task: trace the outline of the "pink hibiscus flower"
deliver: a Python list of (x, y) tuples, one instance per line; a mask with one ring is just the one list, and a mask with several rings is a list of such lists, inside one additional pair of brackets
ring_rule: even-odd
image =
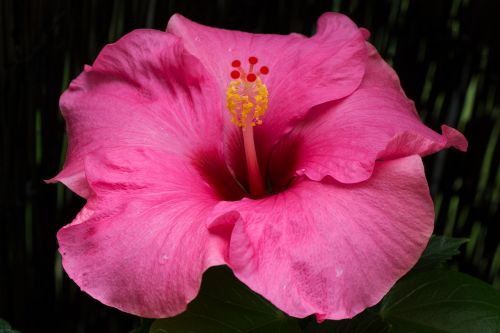
[(64, 168), (52, 181), (61, 181), (88, 201), (73, 222), (60, 230), (57, 235), (66, 272), (87, 293), (107, 305), (145, 317), (167, 317), (181, 313), (198, 292), (203, 272), (210, 266), (227, 264), (240, 280), (288, 314), (299, 318), (314, 314), (320, 319), (346, 319), (377, 303), (417, 261), (432, 232), (434, 215), (421, 157), (451, 146), (466, 150), (467, 140), (457, 131), (444, 125), (442, 136), (421, 124), (412, 102), (404, 95), (396, 75), (366, 40), (368, 33), (341, 14), (326, 13), (318, 20), (317, 32), (311, 39), (295, 33), (287, 36), (250, 34), (201, 26), (177, 14), (171, 18), (166, 32), (139, 29), (103, 49), (92, 66), (87, 66), (61, 97), (60, 106), (67, 123), (69, 150)]

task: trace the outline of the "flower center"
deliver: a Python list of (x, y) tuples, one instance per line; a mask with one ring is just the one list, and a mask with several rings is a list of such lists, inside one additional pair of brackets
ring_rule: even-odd
[(239, 60), (234, 60), (231, 64), (234, 69), (230, 74), (232, 79), (229, 83), (227, 90), (227, 107), (231, 115), (231, 121), (236, 125), (242, 129), (242, 133), (245, 151), (250, 190), (250, 194), (254, 197), (262, 197), (265, 193), (265, 189), (259, 168), (255, 147), (253, 132), (253, 127), (262, 124), (262, 119), (267, 108), (268, 98), (268, 92), (267, 88), (260, 78), (259, 74), (266, 75), (269, 71), (268, 67), (262, 66), (257, 74), (253, 69), (259, 60), (253, 56), (248, 58), (249, 68), (247, 73), (243, 68)]

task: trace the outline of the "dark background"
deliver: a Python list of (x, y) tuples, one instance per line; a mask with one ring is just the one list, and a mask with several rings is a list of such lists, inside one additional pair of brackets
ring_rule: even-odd
[(499, 50), (500, 0), (424, 0), (322, 1), (302, 0), (260, 1), (199, 0), (195, 1), (138, 0), (36, 1), (0, 0), (0, 298), (0, 315), (21, 332), (127, 332), (138, 319), (100, 304), (81, 291), (62, 271), (55, 235), (59, 228), (71, 220), (85, 202), (60, 185), (45, 185), (42, 180), (54, 176), (61, 167), (65, 154), (64, 122), (58, 111), (58, 98), (69, 82), (82, 70), (85, 63), (92, 63), (101, 48), (133, 29), (148, 27), (164, 30), (170, 16), (176, 11), (198, 22), (219, 27), (257, 32), (278, 33), (300, 32), (309, 35), (313, 33), (316, 19), (325, 11), (336, 10), (347, 14), (359, 25), (372, 31), (371, 41), (399, 74), (405, 91), (414, 100), (425, 124), (438, 131), (442, 122), (456, 127), (466, 135), (470, 144), (467, 155), (450, 150), (425, 159), (427, 173), (437, 212), (436, 233), (471, 239), (453, 264), (459, 269), (500, 287), (499, 203), (500, 199), (500, 148), (497, 144), (500, 133)]

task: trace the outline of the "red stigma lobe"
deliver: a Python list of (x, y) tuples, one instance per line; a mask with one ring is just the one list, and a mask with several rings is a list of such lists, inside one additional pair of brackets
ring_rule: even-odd
[(233, 70), (230, 75), (231, 75), (231, 78), (236, 79), (240, 78), (240, 74), (241, 75), (239, 71), (235, 70)]
[(246, 76), (246, 80), (249, 82), (254, 82), (257, 78), (257, 77), (254, 73), (250, 73)]

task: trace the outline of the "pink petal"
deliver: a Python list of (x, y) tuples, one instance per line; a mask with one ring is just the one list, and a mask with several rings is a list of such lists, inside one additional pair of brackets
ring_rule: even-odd
[(222, 125), (221, 102), (217, 95), (218, 89), (215, 83), (195, 58), (184, 51), (179, 39), (167, 33), (153, 30), (136, 30), (103, 49), (92, 66), (87, 66), (77, 79), (71, 82), (70, 87), (61, 97), (60, 106), (67, 123), (69, 142), (67, 159), (63, 171), (50, 181), (61, 181), (82, 196), (87, 197), (91, 195), (84, 173), (83, 159), (92, 151), (109, 149), (113, 147), (148, 147), (177, 154), (189, 154), (191, 147), (218, 146), (222, 147)]
[(377, 159), (383, 160), (418, 154), (422, 156), (434, 153), (444, 148), (452, 146), (465, 151), (468, 143), (461, 133), (447, 126), (443, 126), (443, 135), (440, 135), (424, 125), (419, 119), (413, 102), (407, 98), (402, 90), (396, 74), (381, 58), (373, 46), (367, 44), (370, 51), (370, 57), (367, 64), (365, 76), (361, 85), (354, 93), (344, 99), (317, 107), (305, 121), (294, 129), (273, 151), (270, 169), (274, 173), (271, 177), (278, 188), (295, 174), (303, 174), (314, 180), (321, 180), (324, 176), (329, 175), (344, 183), (353, 183), (362, 181), (370, 177)]
[(380, 301), (397, 280), (405, 274), (418, 260), (432, 232), (434, 217), (433, 206), (429, 193), (420, 156), (412, 156), (385, 162), (379, 162), (371, 179), (361, 183), (346, 185), (327, 178), (321, 182), (302, 180), (288, 190), (277, 195), (256, 201), (245, 199), (239, 202), (223, 202), (216, 209), (217, 214), (227, 213), (213, 222), (219, 227), (221, 223), (234, 224), (230, 242), (228, 262), (239, 279), (291, 316), (302, 317), (314, 314), (320, 319), (339, 319), (350, 318)]
[[(220, 95), (223, 99), (230, 79), (231, 62), (236, 59), (241, 60), (244, 68), (248, 67), (247, 60), (250, 56), (256, 56), (260, 62), (255, 66), (267, 65), (270, 69), (268, 76), (262, 76), (270, 92), (270, 101), (269, 110), (276, 108), (274, 118), (290, 118), (295, 115), (289, 113), (304, 113), (312, 106), (328, 101), (341, 98), (351, 93), (360, 83), (364, 72), (366, 53), (363, 35), (354, 23), (346, 16), (336, 13), (325, 13), (318, 21), (317, 34), (310, 38), (297, 34), (284, 35), (256, 34), (214, 28), (195, 23), (178, 14), (172, 16), (168, 24), (167, 31), (181, 38), (187, 50), (199, 59), (208, 70), (218, 79), (220, 86)], [(286, 114), (278, 113), (282, 109)], [(292, 110), (285, 106), (291, 106)]]
[[(197, 162), (145, 148), (126, 148), (92, 154), (85, 161), (85, 171), (93, 195), (73, 223), (62, 228), (57, 234), (65, 271), (84, 291), (105, 304), (144, 317), (168, 317), (182, 312), (198, 291), (203, 272), (210, 266), (222, 264), (227, 246), (209, 234), (206, 225), (207, 216), (218, 201), (217, 195), (197, 171)], [(219, 155), (207, 154), (206, 159), (221, 159)]]
[[(259, 60), (258, 65), (267, 65), (270, 69), (269, 75), (262, 77), (269, 90), (269, 103), (267, 112), (263, 120), (264, 124), (256, 129), (257, 151), (263, 171), (267, 163), (269, 151), (279, 138), (307, 113), (311, 107), (325, 102), (339, 99), (352, 93), (359, 85), (364, 73), (366, 57), (366, 49), (363, 34), (351, 20), (343, 15), (335, 13), (326, 13), (318, 19), (317, 34), (310, 38), (297, 34), (283, 35), (255, 34), (212, 28), (195, 23), (179, 15), (174, 15), (168, 24), (167, 31), (178, 36), (182, 39), (187, 50), (197, 57), (218, 80), (220, 87), (219, 97), (225, 100), (225, 91), (230, 80), (231, 62), (235, 59), (240, 59), (246, 68), (248, 56), (256, 56)], [(237, 128), (229, 122), (229, 112), (226, 111), (226, 121), (230, 127), (226, 129), (227, 155), (228, 162), (239, 179), (245, 179), (246, 169), (241, 164), (243, 151)]]

